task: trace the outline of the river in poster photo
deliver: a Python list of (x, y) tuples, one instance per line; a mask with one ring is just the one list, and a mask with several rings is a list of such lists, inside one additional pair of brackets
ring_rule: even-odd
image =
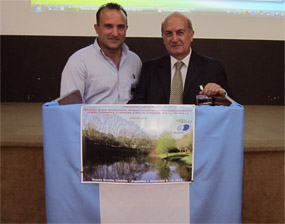
[(82, 182), (89, 183), (105, 182), (122, 183), (150, 183), (189, 182), (193, 181), (194, 135), (195, 105), (83, 105), (81, 111), (81, 137), (82, 145), (81, 149), (82, 155)]

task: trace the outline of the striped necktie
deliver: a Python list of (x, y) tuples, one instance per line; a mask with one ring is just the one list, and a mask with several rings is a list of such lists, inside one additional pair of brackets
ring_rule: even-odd
[(171, 88), (170, 99), (169, 104), (183, 104), (183, 86), (182, 75), (180, 70), (184, 63), (181, 61), (177, 61), (175, 64), (176, 70), (173, 79)]

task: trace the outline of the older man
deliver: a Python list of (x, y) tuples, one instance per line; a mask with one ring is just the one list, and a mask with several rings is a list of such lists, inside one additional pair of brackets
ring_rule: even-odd
[[(180, 13), (173, 13), (166, 18), (161, 27), (163, 42), (169, 54), (160, 58), (151, 60), (143, 64), (140, 80), (133, 98), (129, 103), (140, 104), (140, 103), (153, 104), (195, 104), (196, 100), (196, 95), (201, 94), (208, 96), (212, 96), (222, 94), (229, 89), (227, 85), (225, 72), (221, 63), (213, 59), (198, 54), (193, 51), (190, 44), (193, 42), (194, 31), (190, 20)], [(203, 89), (201, 92), (201, 86)]]

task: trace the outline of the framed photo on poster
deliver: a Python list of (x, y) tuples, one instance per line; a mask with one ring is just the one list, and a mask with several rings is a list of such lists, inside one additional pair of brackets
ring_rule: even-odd
[(84, 183), (100, 183), (104, 182), (111, 183), (179, 183), (192, 182), (194, 174), (193, 161), (194, 157), (195, 121), (195, 105), (95, 105), (89, 104), (81, 106), (81, 169), (82, 173), (81, 180)]

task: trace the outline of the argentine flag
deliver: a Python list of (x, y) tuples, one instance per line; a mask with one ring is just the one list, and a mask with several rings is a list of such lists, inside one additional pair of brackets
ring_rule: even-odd
[(195, 124), (195, 138), (194, 183), (140, 184), (81, 183), (81, 162), (80, 121), (81, 105), (68, 105), (60, 106), (54, 101), (43, 105), (43, 121), (46, 199), (46, 214), (48, 223), (241, 223), (242, 172), (243, 164), (243, 107), (235, 103), (228, 107), (222, 106), (197, 106), (195, 113), (196, 117)]

